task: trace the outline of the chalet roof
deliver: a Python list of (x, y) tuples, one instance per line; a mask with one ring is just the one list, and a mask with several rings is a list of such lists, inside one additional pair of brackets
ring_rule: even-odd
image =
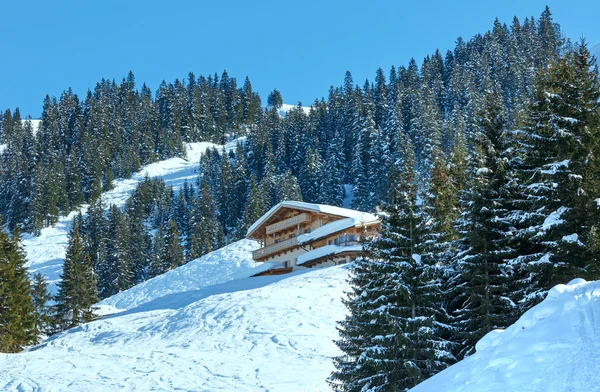
[[(378, 220), (375, 215), (359, 211), (338, 207), (328, 205), (308, 203), (296, 201), (283, 201), (273, 207), (253, 224), (248, 230), (246, 236), (248, 237), (262, 225), (279, 210), (283, 208), (287, 208), (312, 212), (318, 212), (331, 215), (338, 216), (342, 218), (351, 218), (356, 222), (376, 221)], [(322, 227), (330, 225), (337, 222), (332, 222)], [(344, 228), (338, 229), (343, 230)]]

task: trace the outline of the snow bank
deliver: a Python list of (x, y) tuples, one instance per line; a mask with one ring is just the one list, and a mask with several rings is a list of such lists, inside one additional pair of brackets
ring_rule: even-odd
[(103, 310), (104, 313), (130, 309), (164, 296), (202, 288), (236, 279), (249, 277), (257, 273), (274, 267), (276, 263), (256, 263), (251, 256), (251, 251), (259, 248), (258, 242), (247, 240), (241, 240), (218, 250), (207, 254), (180, 267), (158, 276), (104, 300), (99, 303), (102, 307), (109, 306), (111, 310)]
[[(202, 154), (208, 149), (213, 147), (221, 150), (223, 146), (205, 142), (186, 144), (187, 152), (187, 159), (172, 158), (147, 165), (129, 179), (118, 179), (113, 182), (114, 188), (102, 194), (102, 199), (106, 207), (111, 204), (122, 207), (138, 184), (143, 181), (146, 175), (151, 178), (162, 178), (167, 185), (173, 186), (176, 191), (187, 180), (192, 183), (198, 175), (199, 161)], [(78, 211), (75, 211), (66, 216), (60, 217), (55, 226), (42, 229), (39, 237), (26, 233), (22, 234), (22, 242), (28, 261), (27, 266), (32, 274), (38, 272), (45, 276), (49, 282), (49, 289), (54, 293), (60, 276), (68, 242), (68, 235), (72, 222)], [(225, 145), (225, 151), (234, 150), (239, 142), (243, 141), (242, 137)], [(85, 205), (80, 210), (84, 215), (89, 207)]]
[(600, 281), (588, 283), (581, 279), (575, 279), (567, 285), (559, 285), (551, 289), (545, 300), (525, 313), (516, 323), (503, 331), (499, 330), (493, 331), (484, 336), (476, 346), (476, 353), (417, 386), (412, 391), (416, 392), (435, 391), (462, 392), (507, 391), (533, 392), (542, 391), (600, 391), (600, 317), (596, 319), (600, 314)]
[(136, 308), (64, 332), (28, 352), (17, 354), (0, 354), (0, 391), (110, 391), (119, 390), (142, 391), (223, 391), (258, 392), (330, 391), (325, 380), (333, 369), (331, 357), (341, 354), (332, 341), (338, 338), (334, 321), (343, 319), (346, 311), (340, 300), (347, 287), (347, 265), (282, 275), (241, 279), (200, 289), (176, 293), (155, 299)]

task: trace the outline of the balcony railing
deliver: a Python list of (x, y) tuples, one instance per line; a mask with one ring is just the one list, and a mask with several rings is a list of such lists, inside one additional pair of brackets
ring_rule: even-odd
[(259, 249), (252, 252), (253, 259), (257, 259), (266, 257), (274, 253), (276, 253), (286, 249), (294, 247), (298, 245), (298, 237), (294, 237), (287, 240), (276, 243)]
[(266, 233), (267, 235), (293, 227), (298, 225), (309, 220), (309, 214), (304, 213), (299, 215), (280, 221), (266, 227)]

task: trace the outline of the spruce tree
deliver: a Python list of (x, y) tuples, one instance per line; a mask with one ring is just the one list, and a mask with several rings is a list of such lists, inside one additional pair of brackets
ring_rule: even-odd
[(454, 324), (457, 335), (453, 338), (457, 346), (457, 355), (459, 359), (473, 352), (477, 341), (493, 329), (504, 328), (515, 320), (516, 310), (511, 300), (511, 270), (508, 260), (515, 254), (509, 243), (511, 226), (509, 220), (511, 205), (514, 196), (512, 167), (508, 164), (511, 151), (511, 139), (499, 89), (491, 88), (485, 96), (485, 106), (479, 120), (479, 130), (476, 135), (474, 156), (469, 172), (473, 179), (468, 189), (463, 192), (460, 199), (462, 214), (456, 221), (455, 228), (459, 235), (452, 263), (453, 270), (456, 274), (449, 282), (455, 293), (451, 301), (450, 309), (454, 314)]
[(35, 308), (31, 296), (31, 286), (25, 265), (26, 259), (23, 251), (20, 245), (18, 232), (10, 236), (0, 229), (0, 352), (12, 353), (20, 351), (26, 346), (36, 343), (37, 336)]
[(541, 74), (537, 82), (535, 94), (522, 128), (519, 133), (521, 150), (524, 156), (519, 172), (522, 183), (519, 204), (521, 213), (514, 218), (518, 229), (514, 246), (519, 249), (519, 256), (512, 260), (518, 270), (522, 288), (519, 299), (524, 310), (539, 301), (552, 286), (559, 283), (565, 283), (576, 277), (596, 279), (600, 276), (600, 261), (598, 227), (599, 218), (598, 197), (600, 193), (600, 182), (596, 176), (600, 167), (600, 148), (598, 142), (600, 135), (600, 84), (595, 61), (589, 52), (584, 40)]
[(342, 338), (336, 343), (345, 354), (334, 359), (336, 370), (331, 375), (330, 384), (336, 391), (362, 391), (367, 390), (390, 391), (406, 391), (445, 367), (453, 361), (449, 343), (441, 337), (445, 319), (439, 304), (440, 298), (439, 274), (433, 260), (422, 257), (427, 251), (424, 247), (426, 223), (417, 199), (417, 188), (412, 151), (407, 151), (389, 204), (383, 206), (381, 237), (367, 245), (368, 256), (360, 259), (354, 264), (350, 278), (351, 290), (345, 303), (351, 313), (337, 327)]
[(96, 288), (96, 279), (93, 269), (91, 257), (84, 250), (82, 239), (80, 233), (80, 228), (81, 216), (75, 221), (69, 236), (69, 242), (61, 276), (61, 280), (58, 284), (58, 292), (55, 299), (57, 303), (56, 308), (59, 321), (64, 329), (71, 328), (80, 324), (91, 321), (93, 317), (92, 305), (98, 302), (98, 298)]
[(165, 233), (164, 247), (161, 253), (161, 261), (163, 265), (163, 271), (168, 271), (176, 268), (182, 265), (184, 260), (183, 248), (180, 243), (179, 231), (176, 222), (172, 219), (167, 222), (167, 229)]
[(32, 294), (31, 294), (35, 311), (36, 321), (36, 329), (38, 335), (48, 335), (55, 332), (55, 321), (52, 316), (49, 301), (51, 299), (51, 295), (48, 289), (48, 283), (44, 276), (37, 272), (33, 277), (32, 290)]

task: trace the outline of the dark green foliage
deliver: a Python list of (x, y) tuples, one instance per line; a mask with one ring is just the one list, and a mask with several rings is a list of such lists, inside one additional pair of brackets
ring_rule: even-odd
[(598, 279), (600, 275), (598, 245), (598, 222), (600, 217), (598, 208), (600, 156), (599, 144), (600, 136), (600, 85), (597, 67), (584, 41), (539, 76), (535, 95), (519, 135), (524, 158), (519, 170), (522, 183), (519, 205), (521, 212), (517, 217), (516, 224), (519, 229), (514, 246), (518, 248), (519, 257), (514, 260), (521, 282), (520, 300), (525, 308), (539, 301), (548, 289), (559, 283), (565, 283), (574, 278)]
[(167, 226), (163, 243), (163, 248), (161, 251), (160, 257), (162, 265), (162, 271), (166, 272), (183, 264), (184, 257), (183, 248), (180, 243), (179, 232), (176, 222), (173, 220), (168, 220)]
[(38, 331), (36, 327), (36, 310), (31, 296), (32, 290), (25, 266), (26, 259), (19, 242), (18, 232), (9, 237), (4, 231), (0, 230), (0, 352), (12, 353), (20, 351), (26, 346), (36, 343)]
[(429, 257), (427, 235), (428, 229), (423, 212), (417, 202), (417, 191), (413, 155), (409, 143), (390, 203), (383, 206), (381, 238), (375, 240), (367, 245), (368, 256), (355, 262), (350, 279), (351, 289), (345, 302), (351, 314), (339, 324), (341, 339), (337, 343), (345, 355), (333, 359), (336, 369), (329, 380), (334, 390), (343, 391), (375, 390), (380, 391), (406, 391), (455, 361), (451, 352), (452, 344), (443, 337), (448, 336), (445, 312), (440, 305), (442, 292), (440, 274), (434, 258)]
[(58, 320), (63, 329), (67, 329), (92, 320), (93, 318), (92, 305), (98, 302), (98, 298), (96, 288), (96, 277), (93, 270), (92, 260), (89, 254), (85, 253), (80, 231), (82, 219), (80, 215), (74, 222), (72, 230), (70, 234), (69, 242), (61, 276), (61, 280), (58, 284), (58, 292), (55, 299), (57, 304), (56, 309)]
[(460, 358), (473, 352), (476, 342), (492, 329), (508, 327), (515, 320), (517, 313), (511, 298), (511, 270), (508, 260), (513, 256), (514, 252), (509, 243), (511, 232), (510, 220), (511, 202), (515, 197), (510, 156), (511, 152), (510, 135), (501, 96), (499, 90), (491, 88), (486, 95), (483, 109), (479, 121), (479, 128), (474, 139), (475, 149), (469, 171), (472, 177), (468, 189), (462, 192), (460, 200), (462, 213), (456, 223), (456, 230), (460, 238), (456, 241), (456, 249), (452, 264), (456, 274), (450, 283), (455, 294), (451, 304), (451, 309), (455, 316), (454, 324), (457, 328), (458, 356)]
[(36, 273), (33, 277), (31, 297), (32, 297), (33, 305), (35, 310), (37, 335), (49, 335), (55, 332), (55, 320), (52, 315), (50, 307), (48, 303), (51, 298), (51, 294), (48, 290), (48, 283), (44, 277), (40, 273)]
[(276, 109), (280, 108), (283, 104), (283, 100), (280, 92), (276, 89), (274, 89), (268, 96), (267, 102), (268, 106), (272, 107)]

